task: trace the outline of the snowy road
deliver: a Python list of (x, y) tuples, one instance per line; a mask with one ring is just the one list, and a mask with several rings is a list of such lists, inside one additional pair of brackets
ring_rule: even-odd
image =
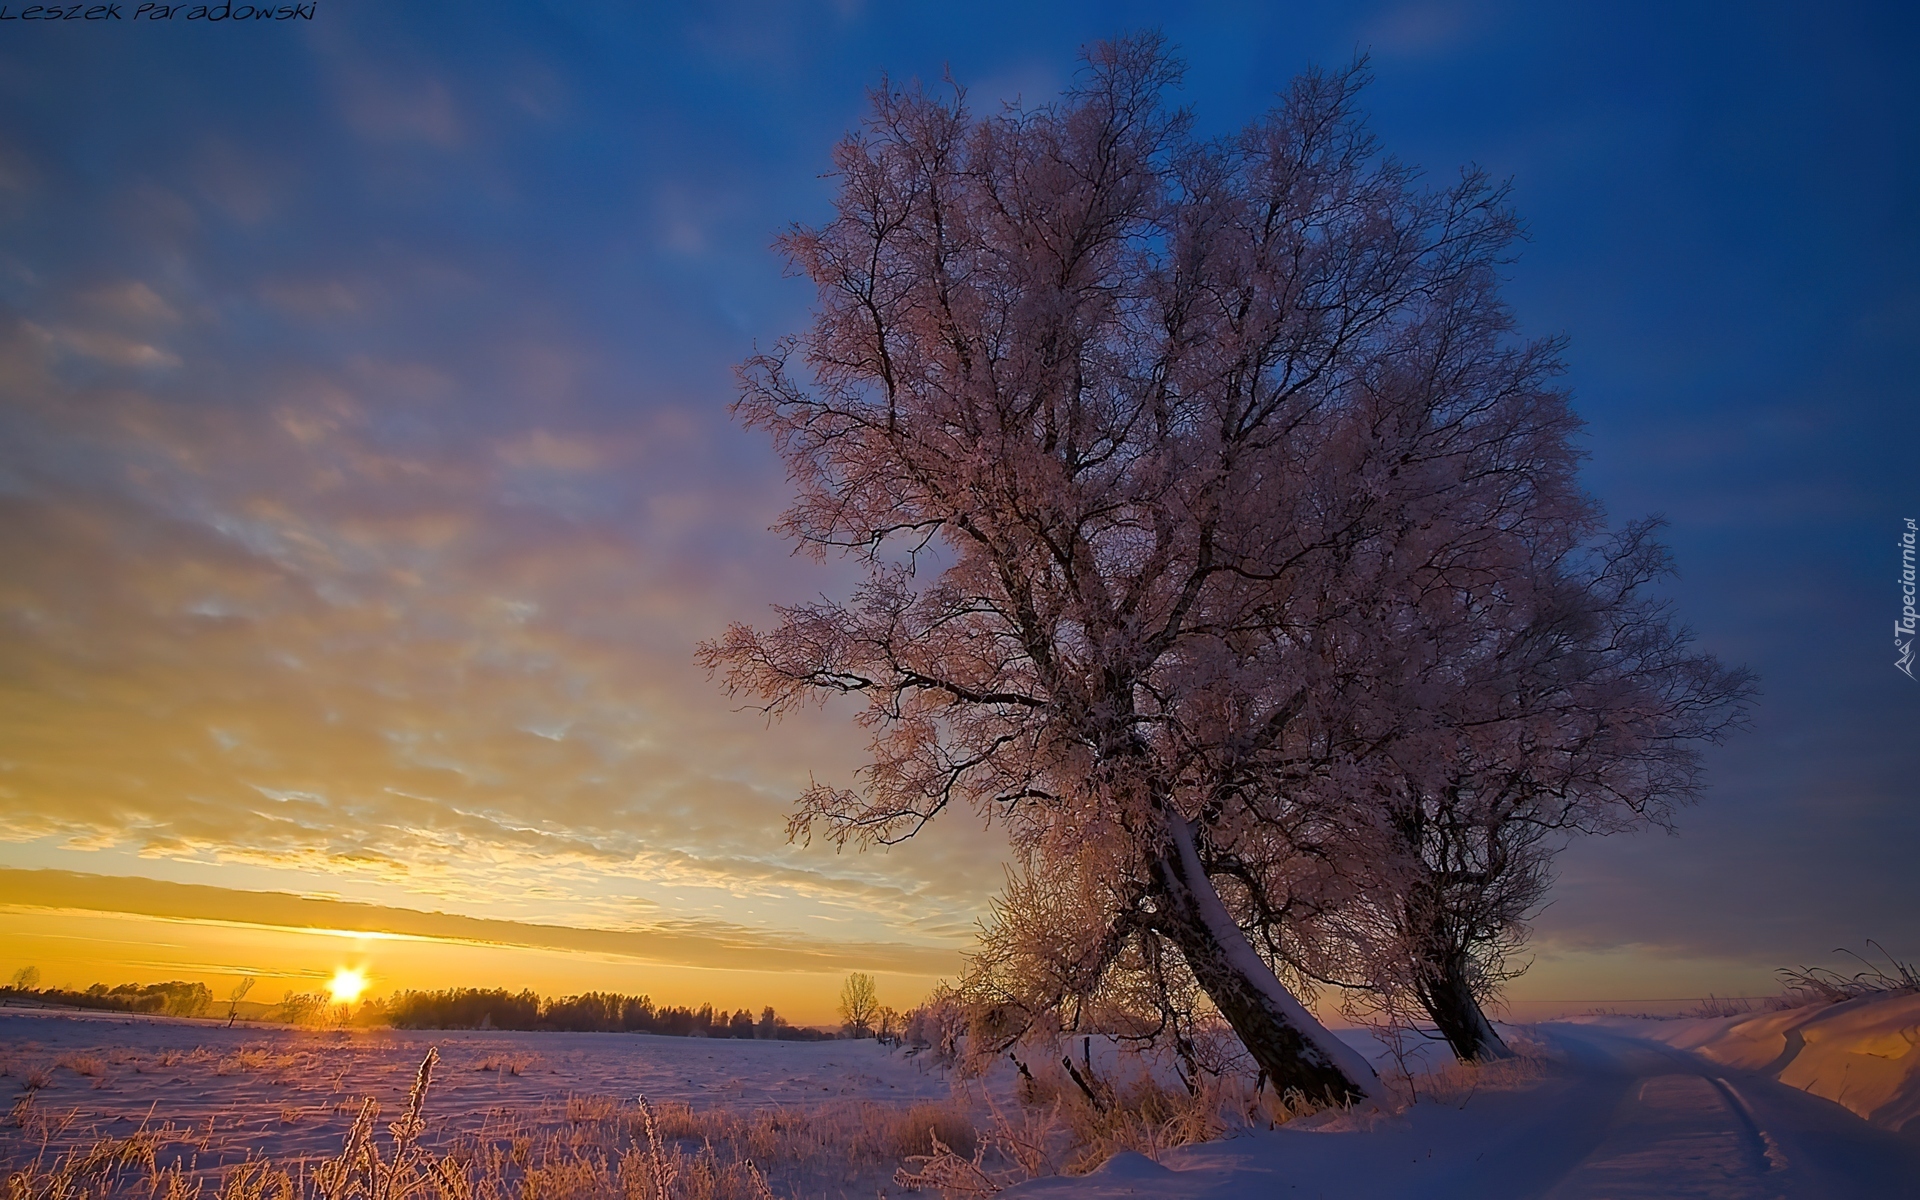
[(1087, 1178), (1035, 1181), (1003, 1194), (1020, 1200), (1138, 1196), (1177, 1198), (1307, 1197), (1539, 1198), (1573, 1200), (1685, 1197), (1744, 1200), (1920, 1197), (1920, 1144), (1872, 1127), (1837, 1105), (1753, 1073), (1727, 1069), (1660, 1044), (1589, 1025), (1549, 1024), (1537, 1030), (1565, 1060), (1535, 1087), (1473, 1096), (1460, 1107), (1425, 1102), (1368, 1130), (1279, 1130), (1171, 1152), (1164, 1167), (1128, 1154)]

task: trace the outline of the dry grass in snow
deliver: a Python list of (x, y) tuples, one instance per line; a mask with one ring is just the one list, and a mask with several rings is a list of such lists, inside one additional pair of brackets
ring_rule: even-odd
[[(1190, 1092), (1171, 1065), (1086, 1038), (1053, 1048), (1021, 1047), (1021, 1070), (1005, 1057), (962, 1084), (871, 1043), (729, 1043), (632, 1035), (328, 1034), (49, 1020), (7, 1028), (4, 1071), (21, 1086), (0, 1142), (9, 1200), (438, 1200), (681, 1200), (991, 1194), (1030, 1179), (1087, 1173), (1122, 1151), (1157, 1161), (1178, 1148), (1288, 1123), (1334, 1127), (1364, 1118), (1337, 1112), (1315, 1115), (1230, 1070), (1201, 1074)], [(1467, 1104), (1475, 1095), (1525, 1086), (1541, 1072), (1537, 1056), (1480, 1068), (1430, 1065), (1417, 1053), (1390, 1080), (1389, 1109), (1416, 1103)]]
[[(1036, 1176), (1087, 1171), (1120, 1149), (1156, 1157), (1167, 1149), (1292, 1117), (1288, 1107), (1230, 1077), (1208, 1081), (1194, 1094), (1108, 1046), (1083, 1064), (1081, 1087), (1061, 1065), (1037, 1061), (1024, 1082), (1007, 1062), (964, 1085), (871, 1043), (727, 1043), (617, 1035), (344, 1034), (222, 1029), (185, 1023), (0, 1017), (0, 1067), (20, 1088), (0, 1137), (7, 1200), (98, 1200), (137, 1195), (146, 1200), (529, 1200), (580, 1196), (625, 1200), (899, 1195), (909, 1191), (981, 1194)], [(415, 1072), (434, 1046), (430, 1078)]]

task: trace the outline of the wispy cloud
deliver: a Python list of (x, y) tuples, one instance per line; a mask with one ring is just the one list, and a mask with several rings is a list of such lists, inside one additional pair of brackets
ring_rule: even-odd
[[(841, 857), (784, 844), (783, 813), (810, 771), (850, 773), (859, 749), (845, 722), (824, 715), (773, 728), (737, 712), (692, 663), (691, 647), (731, 615), (752, 615), (767, 593), (730, 593), (734, 572), (709, 554), (766, 521), (711, 462), (707, 436), (669, 404), (589, 426), (570, 404), (592, 368), (568, 345), (521, 337), (480, 352), (494, 372), (459, 356), (349, 352), (327, 366), (237, 355), (232, 329), (316, 330), (362, 310), (347, 285), (260, 283), (242, 291), (260, 302), (207, 319), (144, 283), (119, 282), (50, 302), (130, 327), (143, 322), (220, 351), (194, 360), (142, 349), (124, 334), (21, 322), (0, 353), (10, 390), (0, 503), (0, 655), (19, 686), (0, 695), (7, 721), (0, 803), (8, 839), (361, 880), (481, 913), (511, 894), (515, 913), (604, 914), (609, 883), (663, 910), (783, 937), (808, 920), (852, 916), (853, 935), (955, 944), (978, 907), (985, 856)], [(146, 378), (162, 362), (250, 398), (237, 405)], [(469, 398), (482, 375), (529, 398), (523, 410), (475, 408)], [(81, 353), (113, 375), (73, 375), (68, 360)]]
[(858, 942), (770, 932), (719, 920), (658, 919), (623, 929), (601, 929), (475, 918), (322, 898), (46, 870), (0, 870), (0, 905), (130, 914), (177, 919), (232, 922), (287, 929), (359, 933), (619, 956), (644, 962), (725, 970), (828, 972), (855, 969), (879, 969), (913, 975), (953, 974), (960, 962), (954, 950), (897, 942)]
[(23, 327), (27, 334), (58, 354), (92, 359), (114, 366), (134, 368), (177, 367), (182, 363), (178, 356), (163, 348), (106, 330), (66, 327), (47, 328), (28, 322)]

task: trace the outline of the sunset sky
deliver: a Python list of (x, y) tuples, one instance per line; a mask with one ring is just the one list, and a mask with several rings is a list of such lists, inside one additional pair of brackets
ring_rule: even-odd
[(644, 991), (670, 1003), (774, 1004), (796, 1020), (825, 1020), (847, 970), (877, 972), (883, 1001), (903, 1007), (952, 974), (1001, 875), (998, 834), (962, 814), (885, 855), (787, 844), (784, 817), (808, 779), (849, 783), (863, 746), (845, 708), (814, 710), (775, 725), (738, 710), (694, 663), (694, 644), (773, 604), (843, 590), (852, 573), (796, 557), (769, 531), (789, 492), (770, 447), (729, 420), (734, 363), (805, 324), (811, 291), (768, 248), (777, 230), (827, 213), (829, 151), (882, 75), (960, 80), (978, 107), (1057, 95), (1087, 40), (1159, 26), (1189, 63), (1183, 98), (1220, 133), (1255, 115), (1298, 69), (1371, 53), (1373, 125), (1387, 150), (1443, 179), (1470, 161), (1510, 179), (1531, 238), (1507, 288), (1526, 333), (1565, 333), (1591, 488), (1616, 521), (1662, 512), (1683, 574), (1670, 595), (1705, 647), (1760, 674), (1754, 730), (1709, 753), (1709, 792), (1666, 834), (1575, 844), (1536, 931), (1534, 970), (1511, 989), (1525, 1003), (1764, 993), (1774, 970), (1877, 939), (1903, 958), (1920, 957), (1920, 686), (1893, 669), (1901, 521), (1920, 515), (1920, 100), (1912, 6), (1820, 4), (788, 4), (318, 2), (312, 21), (0, 26), (0, 974), (37, 964), (48, 983), (263, 976), (262, 997), (364, 965), (374, 989), (463, 984)]

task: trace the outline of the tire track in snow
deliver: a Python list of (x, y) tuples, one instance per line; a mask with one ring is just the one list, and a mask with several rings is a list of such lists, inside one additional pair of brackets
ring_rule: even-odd
[(1710, 1082), (1723, 1098), (1727, 1109), (1747, 1142), (1756, 1169), (1763, 1175), (1785, 1171), (1789, 1165), (1788, 1157), (1775, 1137), (1763, 1127), (1750, 1102), (1724, 1075), (1713, 1074), (1711, 1065), (1701, 1057), (1649, 1039), (1635, 1039), (1635, 1046), (1654, 1050), (1687, 1074), (1695, 1075)]
[(1763, 1128), (1750, 1103), (1729, 1080), (1720, 1076), (1713, 1076), (1712, 1081), (1725, 1097), (1752, 1140), (1763, 1171), (1774, 1172), (1786, 1170), (1789, 1164), (1788, 1158), (1773, 1135)]

